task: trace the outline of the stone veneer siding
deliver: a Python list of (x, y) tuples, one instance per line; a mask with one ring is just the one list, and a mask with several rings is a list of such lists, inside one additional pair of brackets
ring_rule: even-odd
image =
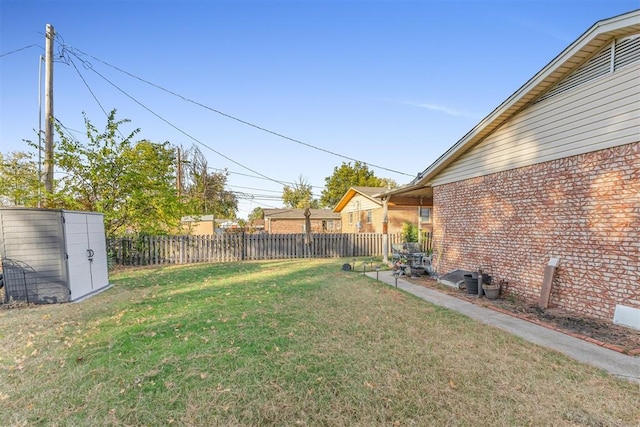
[(640, 308), (640, 142), (434, 187), (434, 250), (442, 253), (436, 268), (440, 275), (459, 268), (471, 270), (481, 266), (496, 279), (508, 280), (508, 291), (530, 300), (538, 300), (545, 267), (551, 257), (560, 257), (560, 262), (552, 287), (550, 305), (585, 315), (611, 320), (617, 303)]

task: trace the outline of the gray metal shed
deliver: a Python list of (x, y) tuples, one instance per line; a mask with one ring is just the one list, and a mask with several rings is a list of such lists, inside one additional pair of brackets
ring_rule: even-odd
[(11, 299), (33, 303), (53, 303), (77, 301), (92, 295), (109, 287), (106, 245), (103, 217), (101, 213), (61, 210), (9, 207), (0, 207), (0, 255), (5, 291), (5, 300)]

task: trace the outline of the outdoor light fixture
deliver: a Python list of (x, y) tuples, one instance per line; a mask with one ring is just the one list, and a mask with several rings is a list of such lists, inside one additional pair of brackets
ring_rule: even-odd
[(352, 270), (355, 271), (355, 268), (356, 258), (353, 258), (352, 263), (353, 261), (353, 266)]
[(363, 274), (366, 274), (366, 262), (367, 261), (363, 262)]
[(379, 275), (380, 267), (379, 265), (375, 267), (376, 273), (376, 280), (379, 280)]

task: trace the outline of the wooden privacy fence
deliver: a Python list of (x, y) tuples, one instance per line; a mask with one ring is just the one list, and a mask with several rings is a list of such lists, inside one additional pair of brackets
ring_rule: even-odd
[[(142, 236), (135, 238), (116, 238), (108, 239), (108, 254), (116, 265), (139, 265), (182, 264), (204, 262), (230, 262), (246, 260), (257, 260), (299, 258), (317, 258), (382, 256), (382, 234), (370, 233), (347, 234), (331, 233), (313, 234), (313, 241), (311, 245), (304, 245), (304, 234), (260, 234), (230, 233), (226, 234), (201, 236)], [(401, 235), (389, 234), (389, 245), (401, 241)], [(425, 240), (425, 250), (430, 248), (430, 238)]]

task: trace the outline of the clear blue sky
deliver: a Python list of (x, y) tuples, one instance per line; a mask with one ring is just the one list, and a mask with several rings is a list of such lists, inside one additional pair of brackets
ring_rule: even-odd
[[(70, 63), (56, 62), (54, 74), (54, 114), (69, 130), (84, 131), (83, 111), (98, 129), (104, 129), (105, 117), (94, 96), (106, 111), (117, 108), (117, 118), (132, 120), (122, 131), (141, 128), (138, 138), (187, 146), (199, 143), (212, 168), (229, 169), (228, 188), (254, 197), (240, 200), (239, 217), (245, 217), (254, 207), (281, 207), (281, 201), (260, 197), (281, 195), (283, 184), (305, 179), (319, 198), (325, 178), (349, 158), (367, 162), (379, 177), (392, 178), (401, 185), (409, 182), (597, 21), (640, 8), (639, 0), (525, 1), (147, 1), (58, 1), (0, 0), (0, 101), (0, 153), (28, 149), (22, 139), (38, 140), (38, 61), (44, 50), (45, 24), (52, 24), (58, 36), (56, 52), (64, 46), (85, 52), (84, 62), (68, 53), (80, 72)], [(211, 108), (191, 104), (111, 68), (106, 63)], [(298, 141), (294, 142), (218, 114), (210, 108)], [(36, 45), (15, 53), (6, 54), (29, 45)], [(108, 83), (91, 68), (113, 83)]]

